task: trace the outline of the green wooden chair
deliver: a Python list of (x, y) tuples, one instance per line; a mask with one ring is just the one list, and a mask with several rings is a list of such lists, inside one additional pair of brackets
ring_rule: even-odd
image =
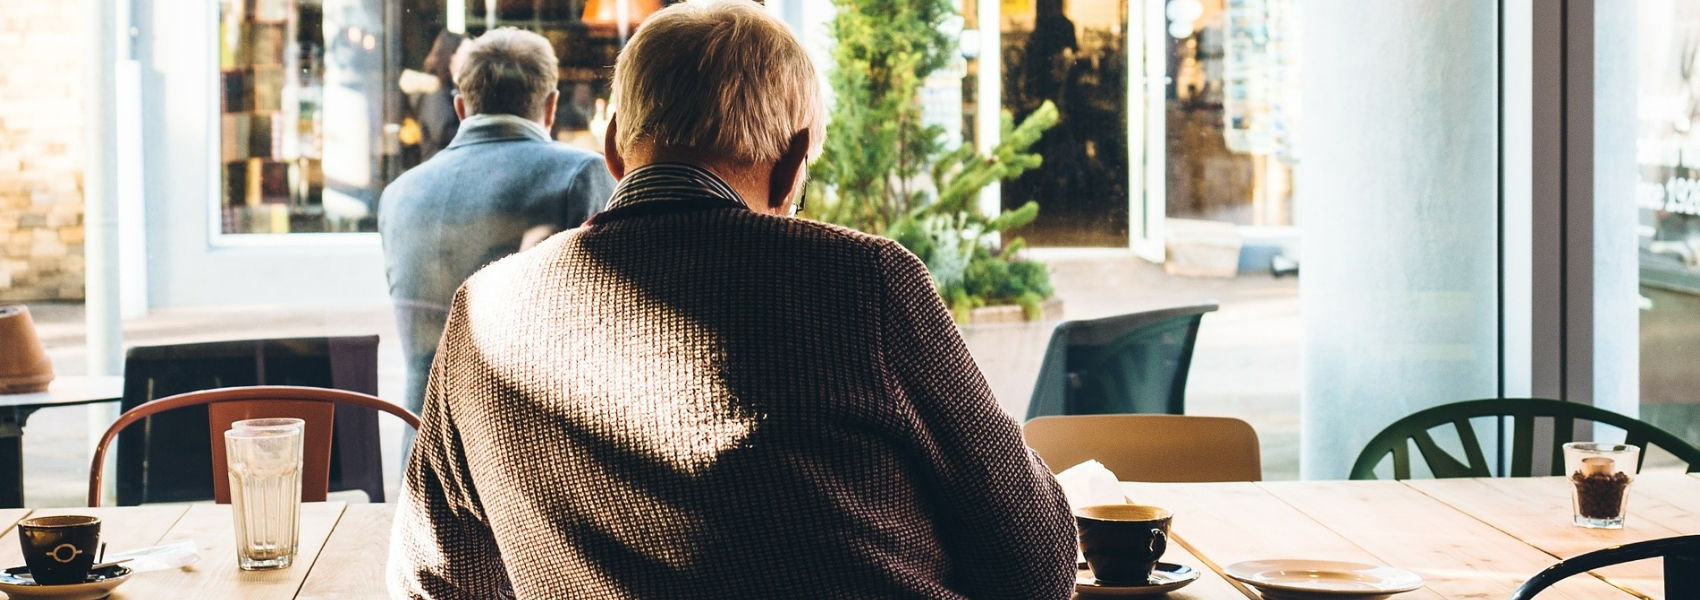
[(1087, 320), (1063, 321), (1053, 331), (1028, 408), (1027, 420), (1045, 416), (1112, 414), (1184, 414), (1184, 393), (1198, 331), (1203, 314), (1217, 310), (1217, 304), (1207, 303)]
[[(1514, 398), (1463, 401), (1422, 410), (1394, 422), (1369, 441), (1349, 472), (1351, 480), (1376, 479), (1374, 469), (1391, 454), (1394, 479), (1409, 479), (1411, 475), (1410, 442), (1414, 442), (1423, 460), (1436, 478), (1493, 477), (1490, 466), (1470, 420), (1481, 417), (1507, 417), (1512, 424), (1510, 477), (1532, 477), (1535, 419), (1539, 417), (1553, 417), (1554, 433), (1551, 448), (1551, 475), (1563, 475), (1562, 444), (1573, 440), (1575, 420), (1585, 420), (1621, 428), (1627, 432), (1625, 443), (1645, 448), (1649, 444), (1660, 447), (1688, 465), (1688, 472), (1700, 472), (1700, 449), (1653, 425), (1624, 415), (1588, 405), (1539, 398)], [(1464, 461), (1441, 448), (1429, 431), (1448, 425), (1453, 426), (1465, 453)], [(1644, 450), (1640, 455), (1643, 462), (1648, 454)]]

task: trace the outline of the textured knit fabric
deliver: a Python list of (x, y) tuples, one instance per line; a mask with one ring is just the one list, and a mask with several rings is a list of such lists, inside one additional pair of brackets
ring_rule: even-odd
[(919, 260), (891, 241), (815, 222), (759, 214), (703, 191), (666, 197), (623, 188), (592, 223), (479, 271), (457, 292), (428, 386), (422, 428), (407, 474), (392, 541), (389, 577), (395, 597), (453, 599), (511, 595), (523, 599), (594, 598), (1068, 598), (1075, 578), (1075, 529), (1064, 498), (1047, 469), (1023, 445), (1018, 426), (999, 410)]
[(406, 406), (417, 413), (421, 407), (425, 380), (441, 334), (450, 301), (459, 285), (479, 268), (519, 250), (524, 234), (533, 227), (550, 226), (560, 230), (572, 229), (603, 208), (615, 184), (600, 155), (549, 141), (542, 126), (511, 115), (474, 115), (461, 125), (450, 147), (397, 178), (384, 191), (380, 202), (379, 227), (383, 244), (390, 295), (395, 306), (398, 330), (408, 367)]

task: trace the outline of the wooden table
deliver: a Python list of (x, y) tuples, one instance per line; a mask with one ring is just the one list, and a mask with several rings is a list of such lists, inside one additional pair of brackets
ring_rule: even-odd
[[(1563, 558), (1618, 544), (1700, 532), (1700, 478), (1677, 473), (1644, 474), (1631, 487), (1626, 526), (1623, 530), (1592, 530), (1572, 526), (1568, 483), (1561, 478), (1419, 480), (1415, 481), (1297, 482), (1181, 484), (1124, 483), (1126, 493), (1133, 501), (1170, 508), (1175, 515), (1168, 561), (1204, 567), (1202, 580), (1168, 597), (1180, 599), (1256, 599), (1256, 593), (1220, 575), (1222, 567), (1239, 561), (1281, 558), (1329, 559), (1389, 565), (1415, 571), (1427, 581), (1424, 588), (1395, 599), (1505, 598), (1531, 576)], [(1643, 560), (1568, 579), (1543, 594), (1541, 598), (1606, 599), (1663, 598), (1661, 561)]]
[(60, 376), (50, 383), (47, 391), (21, 394), (0, 394), (0, 507), (13, 508), (24, 506), (23, 485), (23, 455), (22, 448), (23, 428), (29, 416), (42, 408), (70, 406), (120, 401), (124, 385), (122, 377), (108, 376)]
[(189, 569), (138, 573), (111, 595), (112, 600), (168, 598), (241, 598), (245, 600), (287, 599), (346, 600), (387, 597), (383, 574), (394, 504), (347, 504), (340, 502), (307, 503), (302, 506), (299, 552), (293, 567), (278, 570), (246, 572), (237, 569), (230, 506), (207, 504), (124, 507), (0, 510), (0, 524), (8, 530), (0, 542), (0, 566), (20, 565), (22, 560), (13, 524), (27, 515), (91, 514), (102, 518), (102, 537), (111, 553), (177, 541), (194, 541), (201, 560)]
[[(1427, 580), (1425, 588), (1396, 599), (1504, 598), (1530, 576), (1562, 558), (1620, 543), (1700, 532), (1700, 477), (1668, 473), (1643, 475), (1632, 488), (1626, 529), (1613, 531), (1581, 529), (1569, 524), (1570, 506), (1562, 478), (1341, 482), (1295, 482), (1184, 484), (1126, 483), (1126, 492), (1134, 501), (1168, 507), (1175, 513), (1172, 544), (1164, 560), (1188, 565), (1202, 572), (1201, 580), (1168, 596), (1177, 600), (1243, 600), (1259, 596), (1219, 574), (1221, 567), (1238, 561), (1274, 558), (1334, 559), (1391, 565), (1415, 571)], [(394, 505), (329, 502), (303, 504), (300, 553), (293, 568), (247, 573), (236, 569), (230, 507), (206, 504), (109, 508), (1, 509), (0, 566), (23, 564), (12, 525), (29, 514), (95, 514), (103, 519), (103, 537), (112, 552), (183, 540), (195, 541), (202, 559), (189, 570), (141, 573), (118, 589), (112, 599), (209, 598), (348, 600), (385, 597), (384, 569)], [(1541, 598), (1600, 599), (1662, 598), (1661, 564), (1657, 560), (1632, 563), (1565, 580)]]

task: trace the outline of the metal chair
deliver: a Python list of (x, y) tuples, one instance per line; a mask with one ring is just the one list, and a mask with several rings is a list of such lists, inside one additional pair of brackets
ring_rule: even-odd
[(1218, 304), (1209, 303), (1086, 320), (1059, 322), (1052, 334), (1027, 413), (1028, 420), (1044, 416), (1098, 414), (1183, 414), (1185, 388), (1198, 330), (1203, 314), (1217, 310)]
[[(251, 386), (190, 392), (156, 400), (126, 412), (105, 432), (96, 447), (90, 470), (88, 503), (92, 507), (99, 506), (105, 457), (108, 447), (121, 431), (154, 415), (187, 407), (205, 407), (207, 415), (206, 424), (211, 440), (222, 440), (222, 435), (235, 421), (252, 418), (294, 417), (305, 420), (302, 501), (324, 501), (330, 483), (332, 434), (338, 407), (347, 405), (386, 412), (397, 417), (417, 430), (419, 419), (406, 409), (371, 395), (332, 389), (292, 386)], [(212, 443), (210, 467), (213, 496), (217, 503), (225, 504), (230, 502), (229, 481), (223, 475), (226, 469), (224, 444)]]
[(1262, 476), (1258, 438), (1254, 429), (1244, 421), (1235, 418), (1167, 415), (1087, 415), (1083, 416), (1053, 416), (1034, 419), (1024, 424), (1024, 436), (1028, 444), (1055, 473), (1086, 460), (1097, 460), (1122, 480), (1154, 482), (1193, 482), (1260, 481)]
[[(1700, 449), (1655, 426), (1624, 415), (1592, 406), (1549, 399), (1527, 398), (1473, 400), (1442, 405), (1416, 412), (1393, 423), (1370, 440), (1357, 458), (1350, 472), (1350, 479), (1376, 479), (1375, 468), (1391, 455), (1394, 479), (1410, 479), (1411, 457), (1409, 447), (1413, 441), (1432, 474), (1438, 478), (1493, 477), (1489, 464), (1470, 419), (1482, 417), (1508, 417), (1512, 424), (1510, 477), (1534, 476), (1532, 465), (1535, 448), (1535, 419), (1541, 417), (1553, 418), (1554, 429), (1550, 449), (1550, 475), (1564, 475), (1562, 445), (1573, 440), (1576, 420), (1592, 421), (1620, 428), (1627, 432), (1625, 443), (1645, 448), (1649, 444), (1661, 447), (1688, 465), (1688, 472), (1700, 472)], [(1465, 452), (1464, 462), (1443, 449), (1428, 431), (1449, 425), (1453, 428)], [(1641, 461), (1645, 460), (1647, 453), (1641, 452)]]
[(1614, 546), (1563, 560), (1530, 578), (1510, 596), (1510, 600), (1530, 600), (1543, 590), (1568, 577), (1612, 565), (1663, 556), (1665, 577), (1664, 597), (1674, 599), (1700, 598), (1700, 535), (1688, 535)]
[[(122, 410), (129, 411), (155, 399), (191, 391), (240, 386), (285, 385), (340, 389), (372, 395), (377, 393), (377, 336), (355, 336), (225, 341), (130, 348), (126, 356)], [(213, 446), (202, 434), (208, 417), (203, 406), (150, 417), (144, 427), (131, 429), (120, 436), (117, 448), (116, 485), (118, 505), (205, 500), (212, 497), (210, 455)], [(336, 430), (332, 437), (331, 491), (363, 490), (373, 502), (383, 502), (384, 494), (377, 412), (347, 404), (336, 409)]]

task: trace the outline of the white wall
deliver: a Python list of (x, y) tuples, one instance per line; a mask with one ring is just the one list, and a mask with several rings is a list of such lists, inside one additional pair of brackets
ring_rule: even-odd
[[(219, 196), (218, 147), (219, 88), (216, 50), (217, 2), (211, 1), (138, 0), (139, 21), (145, 29), (140, 50), (146, 227), (149, 306), (153, 307), (234, 304), (289, 304), (313, 302), (383, 301), (387, 296), (377, 235), (331, 236), (325, 244), (287, 237), (270, 242), (221, 247), (213, 245), (213, 204)], [(119, 227), (143, 227), (131, 221)]]
[(1308, 0), (1301, 4), (1300, 26), (1305, 46), (1300, 65), (1306, 117), (1297, 138), (1305, 163), (1296, 201), (1305, 245), (1300, 297), (1304, 325), (1301, 472), (1305, 478), (1342, 478), (1368, 438), (1398, 418), (1431, 405), (1495, 395), (1497, 383), (1496, 73), (1495, 4), (1473, 0), (1366, 2), (1347, 0)]

